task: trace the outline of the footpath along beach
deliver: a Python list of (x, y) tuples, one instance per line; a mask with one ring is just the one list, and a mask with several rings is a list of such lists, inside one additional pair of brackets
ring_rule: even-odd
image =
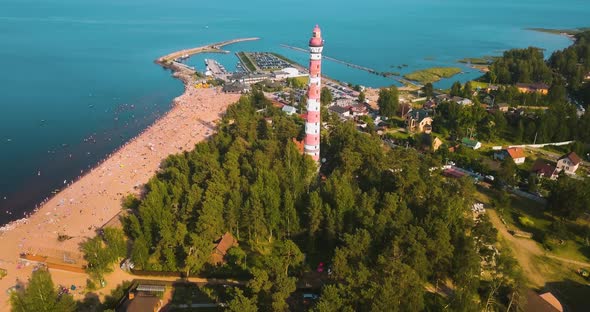
[[(222, 93), (220, 88), (199, 89), (195, 87), (195, 82), (191, 71), (174, 68), (176, 77), (185, 82), (185, 92), (174, 100), (170, 111), (139, 135), (110, 155), (107, 159), (71, 185), (44, 203), (28, 218), (16, 221), (0, 229), (0, 268), (7, 270), (7, 275), (0, 282), (0, 311), (9, 311), (7, 290), (19, 282), (26, 282), (31, 274), (34, 264), (27, 265), (18, 257), (22, 253), (49, 257), (59, 262), (74, 262), (78, 265), (82, 263), (79, 248), (80, 243), (96, 235), (96, 230), (111, 220), (116, 220), (121, 208), (122, 199), (129, 194), (139, 194), (143, 185), (157, 172), (161, 163), (167, 156), (185, 151), (192, 150), (197, 143), (212, 135), (215, 130), (215, 123), (230, 105), (239, 99), (239, 95)], [(74, 273), (50, 268), (54, 284), (67, 286), (75, 285), (79, 288), (74, 294), (77, 299), (81, 299), (87, 276), (82, 273)], [(108, 289), (101, 290), (107, 295), (110, 288), (116, 287), (116, 281), (109, 281), (107, 276)], [(58, 239), (58, 235), (66, 235), (73, 238), (60, 242)]]

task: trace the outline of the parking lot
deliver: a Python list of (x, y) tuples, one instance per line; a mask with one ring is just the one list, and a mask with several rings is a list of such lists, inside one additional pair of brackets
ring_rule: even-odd
[(292, 67), (291, 64), (279, 58), (272, 54), (264, 52), (255, 52), (251, 53), (247, 53), (248, 57), (254, 62), (256, 66), (262, 70), (283, 69), (281, 68)]

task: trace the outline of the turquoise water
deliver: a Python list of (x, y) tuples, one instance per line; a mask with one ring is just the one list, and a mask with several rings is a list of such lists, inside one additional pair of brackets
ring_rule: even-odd
[[(326, 42), (324, 51), (326, 55), (383, 71), (399, 71), (392, 66), (407, 64), (407, 71), (434, 66), (456, 66), (456, 59), (498, 54), (507, 49), (533, 45), (552, 51), (570, 45), (568, 38), (523, 30), (528, 27), (562, 28), (587, 26), (590, 7), (586, 0), (523, 0), (471, 1), (463, 0), (371, 1), (327, 0), (310, 3), (290, 0), (214, 1), (172, 0), (167, 1), (93, 0), (1, 0), (0, 6), (0, 223), (19, 217), (55, 189), (63, 186), (63, 181), (71, 179), (143, 129), (168, 109), (171, 99), (182, 92), (182, 84), (153, 63), (154, 59), (171, 51), (234, 38), (256, 36), (263, 40), (227, 46), (230, 51), (266, 50), (275, 51), (306, 64), (308, 55), (279, 47), (280, 43), (304, 47), (314, 24), (320, 23)], [(324, 73), (339, 80), (371, 86), (390, 85), (395, 81), (325, 61)], [(229, 69), (233, 69), (237, 60), (231, 55), (213, 55)], [(467, 73), (438, 85), (445, 88), (455, 79), (466, 80), (480, 75), (465, 67)], [(203, 70), (203, 55), (188, 61)]]

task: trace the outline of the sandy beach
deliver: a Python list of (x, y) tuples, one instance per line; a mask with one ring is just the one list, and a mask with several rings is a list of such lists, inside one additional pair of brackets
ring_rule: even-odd
[[(174, 100), (170, 111), (139, 135), (107, 157), (107, 159), (71, 185), (44, 203), (29, 218), (16, 221), (4, 227), (0, 232), (0, 268), (8, 270), (8, 275), (0, 281), (0, 311), (9, 311), (7, 289), (15, 285), (17, 281), (27, 281), (33, 269), (33, 264), (27, 265), (19, 259), (19, 254), (24, 252), (69, 261), (75, 261), (77, 265), (82, 263), (78, 245), (89, 237), (95, 236), (95, 231), (117, 215), (121, 210), (121, 199), (129, 194), (138, 194), (142, 187), (157, 171), (162, 161), (169, 155), (193, 149), (195, 144), (213, 134), (215, 123), (228, 106), (239, 99), (239, 95), (222, 93), (219, 88), (201, 89), (194, 87), (194, 81), (190, 76), (176, 73), (177, 77), (185, 82), (185, 93)], [(67, 286), (75, 285), (79, 288), (74, 293), (76, 299), (81, 299), (87, 276), (83, 274), (50, 269), (55, 284)], [(101, 292), (106, 293), (120, 282), (117, 277), (107, 277), (108, 287)], [(59, 242), (57, 237), (61, 234), (71, 236), (69, 240)]]

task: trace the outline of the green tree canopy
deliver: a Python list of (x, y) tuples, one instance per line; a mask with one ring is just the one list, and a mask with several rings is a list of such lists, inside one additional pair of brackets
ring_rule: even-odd
[(549, 207), (553, 214), (559, 217), (572, 220), (576, 219), (586, 212), (590, 212), (590, 184), (587, 179), (582, 181), (565, 176), (561, 176), (550, 188), (550, 195), (548, 199)]
[(362, 91), (360, 91), (358, 97), (358, 102), (363, 103), (365, 103), (366, 97), (365, 93)]
[(12, 306), (12, 311), (24, 312), (31, 311), (62, 312), (72, 312), (76, 310), (76, 304), (71, 295), (67, 294), (59, 294), (54, 284), (48, 271), (41, 269), (33, 272), (26, 287), (21, 291), (12, 292), (10, 298), (10, 302)]
[(543, 53), (541, 49), (533, 47), (523, 49), (514, 49), (505, 51), (502, 57), (495, 60), (490, 67), (490, 71), (487, 75), (488, 81), (494, 79), (498, 83), (502, 84), (527, 83), (543, 82), (549, 84), (552, 82), (552, 72), (545, 62)]
[(333, 102), (333, 95), (329, 88), (327, 87), (322, 87), (320, 95), (320, 102), (322, 106), (326, 106)]
[(422, 88), (423, 93), (424, 92), (426, 97), (428, 98), (432, 98), (434, 95), (434, 89), (433, 84), (429, 82), (430, 83), (426, 83)]
[(453, 96), (458, 96), (462, 95), (462, 86), (460, 82), (459, 81), (455, 81), (457, 82), (454, 82), (452, 86), (451, 85), (450, 95)]
[(394, 117), (397, 112), (399, 104), (399, 93), (397, 87), (393, 86), (389, 88), (384, 88), (380, 90), (377, 104), (379, 108), (380, 114), (387, 117)]

